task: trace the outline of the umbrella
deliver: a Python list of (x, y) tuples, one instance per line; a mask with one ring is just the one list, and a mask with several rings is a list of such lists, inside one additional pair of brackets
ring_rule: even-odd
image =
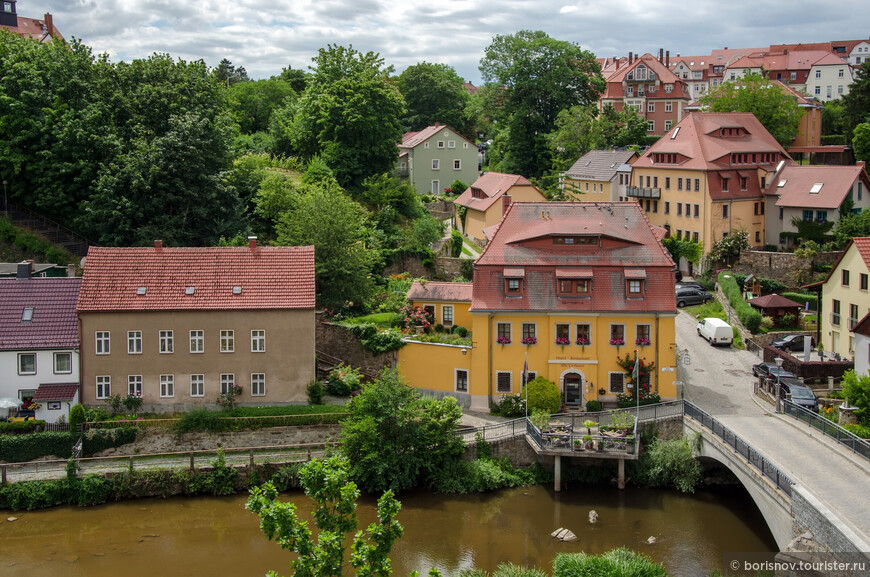
[(7, 409), (17, 408), (23, 403), (18, 399), (10, 397), (2, 397), (0, 400), (0, 410)]

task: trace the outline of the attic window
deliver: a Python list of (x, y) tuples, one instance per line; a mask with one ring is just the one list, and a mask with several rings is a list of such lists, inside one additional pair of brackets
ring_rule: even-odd
[(233, 294), (241, 294), (242, 290), (242, 287), (240, 286), (234, 286), (232, 290)]
[(786, 185), (787, 181), (786, 179), (783, 179), (778, 182), (778, 186), (779, 188), (783, 188)]
[(671, 135), (671, 139), (675, 139), (677, 136), (680, 130), (680, 128), (681, 127), (677, 126)]
[(810, 191), (811, 194), (818, 194), (822, 188), (823, 184), (824, 183), (815, 183), (812, 187)]
[(33, 314), (34, 310), (32, 307), (27, 307), (23, 309), (21, 320), (23, 322), (31, 322), (33, 318)]
[(145, 295), (147, 290), (145, 286), (141, 286), (137, 288), (137, 295)]
[(191, 286), (189, 286), (185, 288), (185, 294), (187, 295), (191, 295), (195, 293), (195, 287)]

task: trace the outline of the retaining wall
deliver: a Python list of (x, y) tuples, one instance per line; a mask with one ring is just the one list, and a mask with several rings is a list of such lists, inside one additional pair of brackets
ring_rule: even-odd
[(323, 321), (319, 314), (315, 329), (315, 349), (336, 358), (340, 359), (346, 364), (359, 368), (365, 373), (372, 375), (378, 375), (385, 366), (393, 369), (397, 366), (398, 352), (394, 351), (377, 355), (363, 348), (358, 339), (345, 327)]
[[(810, 264), (805, 264), (792, 253), (784, 252), (752, 251), (743, 251), (740, 256), (739, 261), (731, 268), (736, 272), (747, 274), (751, 273), (761, 277), (774, 279), (789, 285), (794, 285), (793, 272), (802, 266), (811, 268)], [(836, 252), (820, 253), (812, 260), (816, 263), (833, 265), (842, 253)]]

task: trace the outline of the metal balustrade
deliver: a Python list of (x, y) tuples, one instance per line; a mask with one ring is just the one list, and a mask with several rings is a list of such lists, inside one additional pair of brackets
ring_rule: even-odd
[(861, 438), (833, 422), (803, 407), (797, 405), (785, 399), (782, 404), (783, 413), (791, 416), (809, 425), (848, 448), (854, 453), (860, 455), (864, 458), (870, 460), (870, 441)]

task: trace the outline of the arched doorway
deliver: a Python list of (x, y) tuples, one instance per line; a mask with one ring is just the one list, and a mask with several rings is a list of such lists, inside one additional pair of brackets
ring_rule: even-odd
[(582, 372), (575, 369), (570, 369), (562, 373), (561, 378), (562, 404), (569, 408), (580, 409), (584, 403), (585, 377)]

